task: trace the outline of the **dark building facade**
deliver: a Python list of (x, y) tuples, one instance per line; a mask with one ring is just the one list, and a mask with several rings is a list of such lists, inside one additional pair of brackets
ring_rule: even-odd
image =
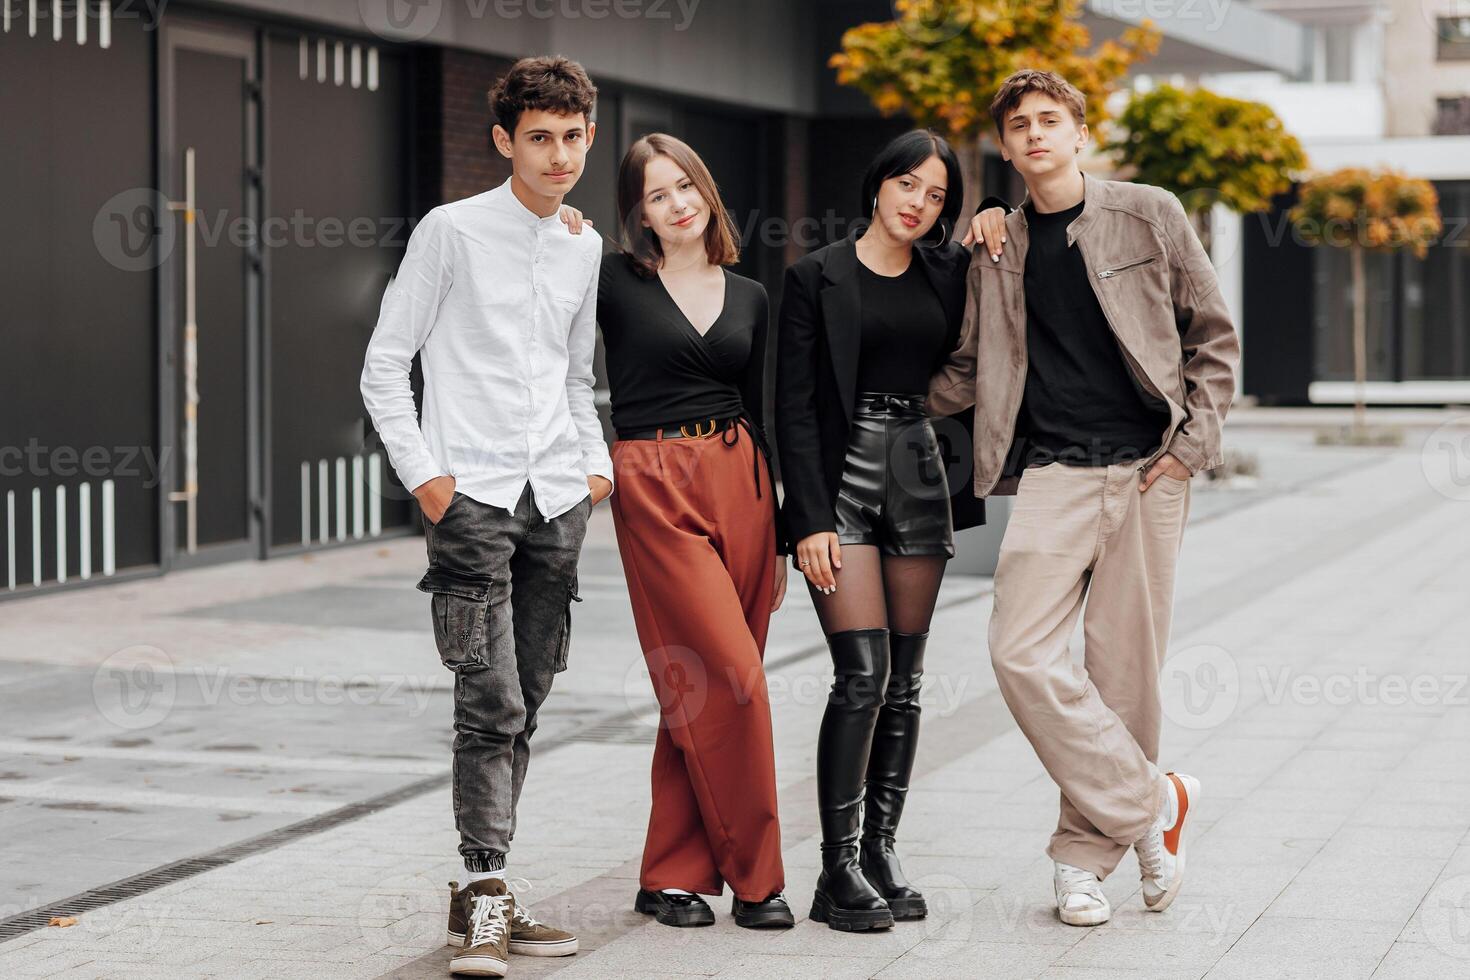
[[(520, 21), (524, 48), (505, 54), (377, 32), (356, 3), (342, 3), (338, 26), (302, 20), (286, 4), (168, 4), (161, 15), (131, 0), (62, 3), (0, 0), (0, 185), (10, 228), (0, 239), (0, 319), (9, 348), (0, 393), (0, 598), (241, 558), (263, 559), (418, 531), (415, 504), (398, 482), (365, 417), (356, 382), (380, 301), (417, 219), (437, 204), (479, 193), (507, 178), (508, 165), (491, 146), (486, 91), (517, 55), (555, 51), (580, 58), (579, 44), (535, 35), (549, 25)], [(641, 132), (671, 131), (700, 149), (716, 176), (745, 243), (739, 270), (777, 290), (785, 261), (845, 230), (857, 207), (857, 180), (867, 156), (902, 124), (878, 120), (858, 99), (816, 123), (815, 91), (825, 58), (808, 29), (816, 13), (772, 2), (754, 5), (747, 36), (781, 38), (804, 51), (799, 84), (777, 77), (764, 105), (735, 86), (728, 100), (700, 92), (695, 79), (739, 75), (743, 46), (719, 44), (740, 12), (727, 3), (698, 37), (643, 23), (611, 25), (626, 34), (664, 30), (663, 46), (684, 53), (687, 68), (643, 79), (599, 73), (598, 138), (571, 199), (609, 239), (615, 232), (615, 174), (622, 152)], [(842, 152), (823, 156), (814, 181), (808, 154), (813, 138)], [(790, 216), (831, 212), (793, 238)], [(887, 13), (846, 4), (851, 21)]]
[[(1271, 405), (1341, 404), (1353, 399), (1352, 282), (1347, 249), (1305, 246), (1293, 232), (1287, 214), (1296, 197), (1292, 193), (1278, 198), (1270, 212), (1243, 217), (1243, 320), (1247, 325), (1242, 375), (1245, 393)], [(1470, 403), (1470, 237), (1464, 216), (1470, 215), (1470, 181), (1434, 180), (1444, 221), (1444, 231), (1422, 260), (1408, 251), (1365, 255), (1368, 401), (1384, 405)]]

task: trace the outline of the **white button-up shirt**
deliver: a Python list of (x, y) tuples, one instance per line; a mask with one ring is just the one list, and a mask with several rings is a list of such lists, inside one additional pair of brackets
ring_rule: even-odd
[[(595, 320), (601, 240), (590, 227), (573, 237), (556, 214), (541, 219), (514, 196), (509, 180), (490, 191), (433, 209), (414, 229), (396, 276), (386, 290), (361, 377), (361, 395), (398, 476), (410, 491), (441, 474), (454, 476), (459, 491), (483, 503), (513, 511), (528, 481), (540, 513), (548, 520), (570, 509), (588, 495), (587, 476), (612, 477), (612, 466), (594, 403)], [(410, 380), (411, 361), (419, 352), (424, 380), (422, 426), (416, 415)]]

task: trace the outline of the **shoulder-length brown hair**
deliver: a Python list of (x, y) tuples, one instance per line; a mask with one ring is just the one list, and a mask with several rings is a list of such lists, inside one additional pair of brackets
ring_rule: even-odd
[(701, 195), (710, 214), (703, 238), (708, 258), (713, 265), (734, 265), (740, 258), (734, 224), (722, 201), (711, 173), (696, 152), (681, 140), (668, 134), (654, 133), (642, 136), (630, 146), (621, 163), (618, 178), (617, 202), (622, 233), (622, 245), (640, 275), (651, 277), (656, 275), (663, 258), (661, 243), (654, 230), (642, 224), (646, 164), (656, 156), (666, 156), (679, 166)]

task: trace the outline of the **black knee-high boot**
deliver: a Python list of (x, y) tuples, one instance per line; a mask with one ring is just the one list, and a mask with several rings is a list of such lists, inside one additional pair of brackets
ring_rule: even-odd
[(867, 770), (863, 834), (860, 849), (860, 867), (871, 884), (886, 900), (895, 919), (918, 919), (927, 916), (926, 899), (906, 880), (893, 847), (916, 755), (921, 709), (919, 698), (922, 681), (923, 657), (928, 634), (889, 633), (891, 667), (883, 706), (879, 713)]
[(827, 637), (836, 673), (820, 729), (817, 752), (817, 782), (822, 839), (822, 870), (817, 883), (810, 918), (828, 924), (831, 928), (848, 931), (891, 927), (894, 919), (885, 901), (864, 876), (858, 862), (859, 815), (873, 734), (888, 678), (889, 662), (888, 630), (879, 628), (844, 631)]

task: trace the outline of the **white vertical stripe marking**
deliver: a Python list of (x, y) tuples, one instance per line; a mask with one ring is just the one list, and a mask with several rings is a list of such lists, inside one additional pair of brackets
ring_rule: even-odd
[(102, 481), (102, 528), (103, 576), (112, 576), (115, 572), (115, 485), (113, 479)]
[(350, 84), (353, 89), (360, 88), (362, 79), (362, 49), (360, 44), (353, 44), (351, 48), (350, 65)]
[[(6, 500), (8, 589), (12, 591), (16, 589), (16, 533), (15, 510), (15, 491), (7, 491)], [(3, 0), (7, 5), (9, 0)]]
[(41, 538), (42, 533), (41, 510), (41, 492), (39, 488), (33, 488), (31, 504), (32, 522), (32, 581), (35, 586), (41, 585), (42, 567), (41, 561), (42, 557)]
[(89, 580), (91, 576), (92, 566), (91, 517), (91, 483), (82, 483), (79, 487), (78, 498), (80, 569), (81, 580)]
[(318, 536), (321, 543), (328, 542), (330, 524), (329, 513), (329, 491), (328, 462), (324, 459), (318, 461)]
[(356, 539), (363, 538), (365, 531), (365, 506), (363, 496), (364, 488), (364, 459), (359, 455), (352, 458), (352, 536)]
[(381, 475), (381, 456), (377, 453), (371, 453), (368, 458), (369, 504), (369, 534), (374, 537), (381, 535), (381, 504), (382, 498)]
[(302, 461), (301, 466), (301, 539), (303, 546), (309, 546), (311, 541), (311, 507), (310, 484), (310, 462)]
[(379, 83), (379, 56), (378, 49), (374, 46), (369, 46), (367, 54), (367, 88), (371, 91), (377, 91)]
[(88, 5), (88, 0), (78, 0), (77, 7), (77, 18), (76, 39), (77, 45), (85, 45), (87, 41)]
[(35, 37), (37, 30), (37, 0), (28, 0), (28, 36)]
[(56, 549), (57, 583), (65, 583), (67, 579), (67, 540), (66, 489), (64, 485), (55, 488)]
[(99, 6), (99, 29), (98, 33), (99, 45), (102, 49), (110, 47), (111, 37), (111, 21), (110, 2), (103, 0)]
[(342, 457), (338, 457), (335, 462), (335, 471), (336, 537), (338, 541), (345, 541), (347, 536), (347, 489), (346, 482), (347, 478), (346, 459)]
[(318, 39), (317, 46), (317, 82), (325, 82), (326, 78), (326, 43), (325, 39)]
[(301, 80), (307, 80), (309, 73), (309, 41), (304, 34), (299, 40), (299, 76)]
[(343, 42), (337, 41), (334, 45), (333, 68), (334, 85), (340, 86), (344, 83), (345, 71), (345, 46)]

